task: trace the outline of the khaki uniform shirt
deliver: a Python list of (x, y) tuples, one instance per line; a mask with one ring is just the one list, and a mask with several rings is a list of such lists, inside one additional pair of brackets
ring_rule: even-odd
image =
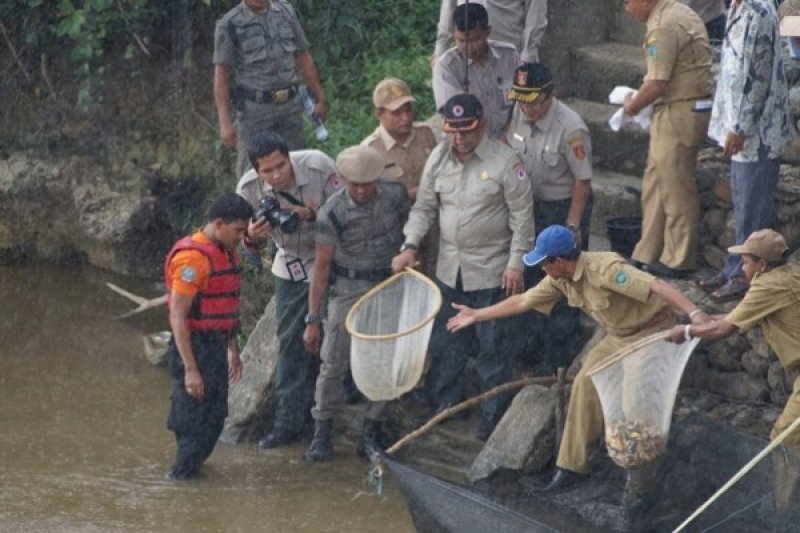
[(615, 252), (583, 252), (579, 257), (574, 275), (571, 279), (554, 279), (547, 276), (537, 285), (524, 293), (525, 303), (529, 308), (548, 314), (562, 297), (566, 297), (570, 306), (579, 308), (591, 317), (612, 336), (626, 337), (650, 326), (659, 314), (667, 311), (668, 307), (663, 299), (651, 291), (650, 287), (655, 278), (631, 266)]
[(507, 136), (507, 142), (520, 155), (532, 184), (533, 197), (537, 201), (551, 201), (564, 200), (571, 197), (573, 184), (577, 180), (591, 180), (592, 176), (590, 135), (587, 126), (577, 113), (556, 98), (547, 113), (533, 125), (529, 124), (519, 106), (515, 106), (512, 116), (512, 120)]
[(439, 251), (436, 272), (437, 277), (450, 287), (454, 287), (460, 269), (464, 291), (496, 288), (500, 286), (503, 272), (506, 268), (523, 270), (522, 256), (531, 249), (534, 237), (533, 211), (529, 180), (517, 155), (507, 146), (485, 136), (465, 164), (454, 154), (449, 140), (438, 145), (427, 161), (415, 202), (404, 230), (406, 242), (418, 245), (438, 215), (440, 232)]
[(644, 47), (646, 57), (647, 69), (645, 80), (668, 81), (666, 91), (657, 103), (666, 103), (709, 98), (712, 93), (711, 59), (707, 33), (703, 22), (692, 9), (673, 0), (659, 0), (647, 20)]
[(399, 179), (408, 189), (418, 186), (425, 162), (433, 149), (436, 145), (437, 141), (432, 131), (428, 126), (421, 123), (413, 123), (411, 135), (403, 144), (399, 143), (381, 126), (362, 141), (362, 145), (375, 148), (402, 169), (403, 173)]
[[(294, 174), (296, 184), (287, 192), (297, 199), (317, 210), (338, 190), (344, 187), (344, 181), (337, 175), (334, 161), (320, 150), (301, 150), (290, 152), (289, 156)], [(286, 280), (292, 279), (285, 264), (297, 258), (301, 259), (309, 280), (313, 272), (315, 223), (301, 221), (296, 232), (287, 235), (278, 228), (273, 228), (271, 235), (278, 248), (272, 267), (272, 274)], [(261, 198), (267, 195), (277, 198), (282, 208), (292, 204), (286, 198), (276, 192), (259, 178), (255, 170), (249, 170), (239, 181), (236, 192), (248, 201), (250, 205), (256, 208)]]
[(299, 82), (294, 55), (295, 51), (309, 49), (309, 44), (293, 8), (284, 0), (271, 0), (269, 9), (262, 13), (253, 12), (243, 1), (217, 21), (215, 31), (215, 43), (213, 63), (227, 66), (232, 68), (237, 85), (256, 90), (274, 90), (288, 87)]
[(363, 204), (356, 203), (349, 195), (345, 189), (336, 193), (328, 200), (319, 213), (315, 238), (317, 244), (335, 246), (334, 262), (341, 267), (359, 270), (390, 269), (392, 259), (398, 252), (403, 242), (402, 228), (407, 218), (410, 205), (410, 201), (405, 187), (396, 181), (378, 180), (376, 196), (372, 200)]
[[(518, 55), (513, 45), (488, 39), (489, 49), (485, 64), (481, 65), (474, 61), (469, 60), (469, 93), (474, 95), (481, 101), (488, 124), (488, 134), (497, 139), (501, 137), (508, 119), (512, 103), (507, 98), (507, 94), (511, 87), (515, 70), (518, 64)], [(464, 58), (454, 47), (445, 52), (437, 61), (433, 70), (433, 91), (437, 109), (441, 108), (450, 97), (464, 92), (462, 86), (465, 74)]]
[[(495, 40), (511, 44), (518, 50), (522, 62), (536, 62), (539, 58), (539, 47), (547, 25), (547, 0), (471, 0), (471, 3), (477, 3), (483, 5), (487, 9), (491, 31), (490, 37)], [(465, 4), (464, 0), (442, 0), (434, 56), (440, 56), (450, 45), (452, 35), (453, 15), (457, 5)]]
[(745, 331), (759, 324), (771, 348), (775, 351), (784, 367), (792, 371), (800, 368), (800, 265), (786, 265), (758, 275), (751, 283), (749, 290), (742, 301), (727, 315), (726, 320), (730, 323)]

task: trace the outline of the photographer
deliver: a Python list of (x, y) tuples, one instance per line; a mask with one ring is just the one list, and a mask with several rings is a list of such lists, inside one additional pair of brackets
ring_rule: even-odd
[(277, 304), (277, 334), (279, 342), (279, 354), (276, 372), (274, 415), (272, 428), (259, 442), (260, 448), (273, 448), (290, 443), (298, 438), (312, 405), (316, 376), (319, 364), (318, 358), (304, 350), (302, 335), (305, 327), (310, 277), (313, 271), (315, 222), (318, 209), (343, 183), (336, 173), (335, 162), (322, 152), (315, 150), (304, 150), (289, 152), (286, 142), (276, 133), (269, 131), (256, 135), (248, 148), (248, 157), (254, 168), (241, 177), (236, 192), (247, 200), (256, 211), (256, 215), (250, 222), (244, 243), (249, 252), (264, 249), (270, 236), (278, 249), (271, 268), (275, 278), (275, 296)]

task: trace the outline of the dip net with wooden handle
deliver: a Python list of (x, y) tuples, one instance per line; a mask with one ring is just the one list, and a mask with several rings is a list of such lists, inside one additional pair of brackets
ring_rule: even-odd
[(387, 279), (369, 291), (356, 302), (347, 315), (345, 325), (351, 337), (351, 368), (354, 381), (359, 390), (370, 400), (383, 401), (395, 399), (412, 389), (422, 377), (428, 345), (434, 319), (442, 303), (441, 293), (433, 281), (414, 270), (406, 270)]
[(589, 372), (600, 399), (605, 420), (605, 439), (609, 455), (614, 462), (626, 469), (640, 466), (657, 458), (665, 449), (671, 422), (672, 412), (680, 380), (689, 357), (700, 340), (696, 338), (681, 344), (670, 343), (664, 340), (668, 332), (662, 332), (639, 340)]

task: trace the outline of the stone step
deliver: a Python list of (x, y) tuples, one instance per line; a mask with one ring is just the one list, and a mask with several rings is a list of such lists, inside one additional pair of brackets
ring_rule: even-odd
[(642, 176), (646, 164), (649, 142), (649, 133), (636, 127), (628, 126), (617, 132), (613, 132), (606, 123), (618, 107), (609, 104), (575, 98), (567, 98), (562, 100), (577, 112), (587, 124), (590, 130), (592, 145), (593, 164), (595, 168), (614, 170), (628, 174)]
[(640, 85), (646, 70), (644, 54), (640, 46), (615, 42), (605, 42), (581, 46), (573, 50), (573, 92), (575, 97), (607, 103), (608, 95), (615, 86), (621, 85), (636, 88)]
[[(635, 216), (641, 216), (641, 210), (639, 198), (625, 189), (632, 188), (641, 191), (641, 181), (640, 177), (599, 169), (595, 169), (592, 184), (594, 203), (590, 231), (591, 235), (590, 242), (595, 236), (607, 238), (606, 221), (613, 218)], [(602, 249), (596, 247), (591, 243), (592, 249)]]
[(627, 44), (642, 46), (644, 39), (645, 27), (643, 23), (637, 21), (627, 14), (621, 6), (616, 14), (614, 27), (611, 31), (611, 37), (614, 41)]

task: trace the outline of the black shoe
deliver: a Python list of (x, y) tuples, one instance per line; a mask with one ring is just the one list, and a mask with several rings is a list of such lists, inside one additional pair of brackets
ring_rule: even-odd
[(549, 493), (566, 489), (582, 482), (589, 478), (589, 474), (583, 474), (560, 468), (556, 468), (556, 471), (550, 483), (542, 487), (528, 487), (532, 493)]
[[(412, 425), (415, 429), (424, 425), (437, 415), (456, 404), (452, 403), (447, 403), (441, 404), (430, 410), (427, 414), (418, 416), (412, 419)], [(452, 420), (466, 420), (470, 414), (466, 411), (462, 411), (458, 413), (444, 420), (444, 422)]]
[(671, 279), (685, 279), (689, 277), (693, 274), (694, 270), (686, 269), (677, 269), (669, 267), (660, 262), (656, 262), (658, 263), (645, 265), (643, 269), (647, 272), (657, 277)]
[(333, 449), (331, 439), (332, 419), (320, 420), (315, 421), (314, 433), (310, 444), (303, 456), (303, 460), (307, 462), (322, 462), (330, 460), (333, 454)]
[(384, 445), (381, 439), (381, 434), (382, 424), (379, 420), (365, 419), (363, 424), (362, 431), (356, 451), (359, 456), (363, 458), (367, 458), (374, 453), (378, 453), (384, 451)]
[(287, 445), (299, 439), (299, 433), (294, 433), (282, 429), (274, 428), (272, 430), (259, 440), (258, 444), (259, 448), (266, 449), (270, 449)]

